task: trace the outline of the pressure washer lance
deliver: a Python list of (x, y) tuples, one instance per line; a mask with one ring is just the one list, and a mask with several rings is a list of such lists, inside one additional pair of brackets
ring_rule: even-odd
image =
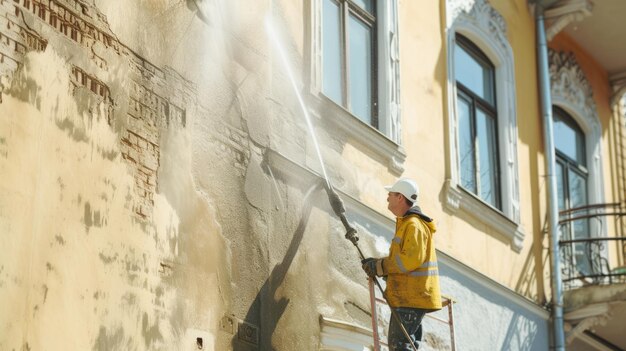
[[(332, 187), (327, 180), (325, 188), (329, 198), (329, 202), (334, 212), (340, 219), (346, 230), (345, 238), (351, 241), (358, 251), (361, 260), (365, 260), (365, 257), (358, 245), (358, 238), (356, 229), (350, 224), (345, 215), (345, 208), (343, 202), (337, 193)], [(393, 317), (399, 324), (402, 331), (414, 350), (418, 350), (405, 327), (403, 322), (397, 312), (390, 306), (390, 310)], [(378, 280), (377, 277), (372, 277), (375, 283), (388, 305), (390, 304)]]

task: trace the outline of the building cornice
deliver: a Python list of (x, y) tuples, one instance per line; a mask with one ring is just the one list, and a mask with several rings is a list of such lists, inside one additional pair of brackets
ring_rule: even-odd
[(551, 40), (569, 24), (576, 21), (580, 21), (592, 14), (593, 4), (590, 0), (563, 0), (558, 2), (545, 11), (544, 15), (547, 21), (546, 36), (549, 42)]

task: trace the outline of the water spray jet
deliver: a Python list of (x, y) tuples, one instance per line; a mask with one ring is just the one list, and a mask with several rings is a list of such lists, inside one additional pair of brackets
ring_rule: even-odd
[[(265, 19), (265, 24), (266, 30), (278, 53), (303, 113), (307, 126), (310, 137), (312, 138), (321, 169), (325, 188), (329, 201), (331, 207), (333, 211), (341, 221), (346, 231), (345, 237), (352, 242), (359, 254), (361, 261), (366, 258), (358, 245), (358, 240), (357, 231), (348, 220), (345, 215), (346, 211), (343, 202), (333, 187), (328, 177), (317, 139), (307, 108), (301, 95), (283, 48), (276, 32), (271, 22), (271, 18), (268, 14)], [(404, 335), (411, 345), (413, 350), (418, 350), (407, 331), (402, 320), (394, 309), (390, 308), (391, 314), (399, 324)], [(372, 278), (384, 298), (388, 302), (387, 298), (381, 285), (376, 276)], [(308, 192), (306, 197), (316, 188), (315, 184)]]

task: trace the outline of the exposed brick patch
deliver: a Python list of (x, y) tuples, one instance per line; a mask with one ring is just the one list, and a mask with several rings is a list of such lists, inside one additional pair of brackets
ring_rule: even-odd
[[(26, 51), (43, 51), (50, 42), (54, 44), (64, 42), (75, 55), (82, 55), (94, 64), (88, 69), (73, 65), (70, 74), (71, 92), (84, 87), (106, 104), (108, 124), (113, 126), (116, 103), (113, 99), (110, 84), (97, 76), (109, 70), (110, 63), (95, 53), (105, 50), (127, 61), (131, 69), (128, 78), (132, 83), (129, 89), (129, 106), (122, 126), (114, 126), (120, 132), (119, 139), (122, 158), (135, 178), (135, 193), (133, 211), (139, 218), (146, 219), (151, 216), (157, 184), (160, 152), (159, 140), (161, 131), (167, 128), (185, 128), (187, 121), (186, 105), (196, 97), (195, 87), (171, 69), (157, 67), (118, 41), (104, 17), (93, 4), (78, 0), (0, 0), (0, 75), (10, 78), (22, 64)], [(54, 34), (70, 40), (54, 41), (43, 38), (37, 29), (49, 36)], [(244, 164), (247, 157), (241, 150), (237, 158)], [(99, 43), (98, 50), (94, 50), (95, 43)], [(0, 104), (2, 101), (2, 91), (0, 86)]]
[(164, 128), (171, 127), (185, 127), (186, 121), (185, 110), (164, 98), (142, 84), (134, 81), (130, 92), (129, 115), (130, 117), (141, 120), (144, 123), (151, 126)]
[[(16, 16), (21, 13), (30, 13), (49, 25), (65, 36), (82, 45), (89, 48), (97, 41), (114, 50), (119, 53), (121, 45), (110, 31), (103, 15), (91, 8), (86, 4), (80, 1), (74, 0), (14, 0)], [(96, 11), (96, 16), (91, 15)]]
[(129, 165), (133, 170), (135, 181), (135, 192), (138, 197), (135, 205), (133, 209), (136, 214), (143, 218), (149, 217), (154, 203), (154, 194), (156, 191), (156, 180), (159, 163), (159, 146), (140, 135), (131, 131), (127, 130), (121, 140), (122, 157)]
[(111, 126), (112, 122), (113, 103), (111, 99), (111, 93), (109, 87), (103, 82), (96, 77), (87, 73), (79, 67), (73, 66), (72, 69), (72, 74), (70, 75), (71, 91), (74, 92), (76, 88), (81, 87), (87, 88), (92, 93), (100, 99), (105, 104), (107, 121)]
[[(43, 39), (40, 34), (25, 25), (23, 19), (19, 17), (20, 12), (17, 4), (11, 3), (7, 0), (0, 0), (0, 77), (11, 79), (14, 73), (20, 66), (24, 56), (29, 50), (43, 51), (48, 44), (47, 40)], [(2, 93), (6, 86), (0, 86), (0, 103), (2, 103)]]
[(238, 170), (240, 177), (245, 174), (250, 158), (250, 152), (246, 145), (248, 139), (248, 135), (246, 132), (224, 123), (216, 123), (214, 128), (212, 137), (219, 143), (219, 147), (214, 150), (218, 155), (218, 159), (232, 160), (232, 166)]

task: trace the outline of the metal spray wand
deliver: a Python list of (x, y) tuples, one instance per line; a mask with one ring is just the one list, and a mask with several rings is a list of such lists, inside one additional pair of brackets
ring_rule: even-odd
[[(326, 172), (325, 166), (313, 126), (303, 99), (300, 93), (285, 53), (277, 34), (271, 22), (271, 18), (267, 16), (265, 22), (266, 29), (270, 38), (274, 43), (297, 98), (302, 111), (319, 160), (322, 171), (323, 178), (331, 207), (343, 224), (346, 230), (346, 238), (352, 242), (358, 251), (361, 260), (366, 259), (358, 245), (358, 237), (356, 234), (356, 229), (350, 224), (345, 215), (345, 209), (343, 202), (333, 188)], [(400, 326), (403, 333), (411, 345), (413, 349), (417, 351), (417, 348), (413, 342), (397, 312), (390, 306), (391, 313)], [(387, 302), (387, 298), (377, 278), (373, 276), (373, 280)]]

